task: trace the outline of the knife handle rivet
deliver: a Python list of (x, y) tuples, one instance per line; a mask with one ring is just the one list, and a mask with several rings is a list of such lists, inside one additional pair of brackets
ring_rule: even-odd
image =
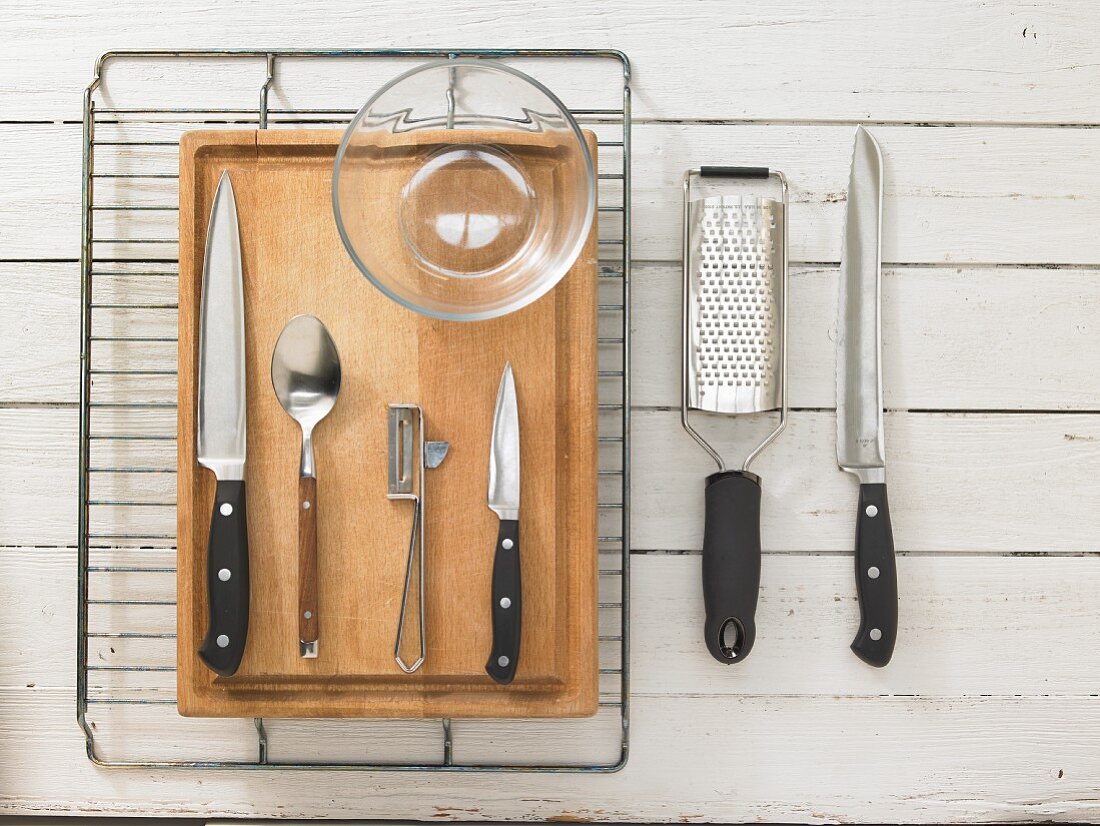
[(499, 602), (500, 606), (505, 609), (510, 608), (511, 604), (512, 604), (510, 598), (506, 597), (502, 597)]
[(308, 620), (312, 618), (312, 612), (310, 611), (305, 611), (303, 617)]
[(231, 503), (226, 502), (220, 505), (219, 511), (222, 516), (230, 516), (233, 512), (233, 507)]
[(513, 541), (509, 538), (505, 538), (502, 542), (502, 548), (506, 550), (511, 550), (514, 545)]
[(872, 566), (868, 569), (867, 574), (870, 579), (876, 579), (879, 577), (880, 573), (879, 569), (875, 566)]
[(219, 648), (224, 648), (228, 647), (230, 641), (228, 636), (224, 634), (217, 636), (216, 643)]
[(302, 504), (303, 509), (308, 510), (311, 506), (311, 502), (308, 500), (304, 500)]
[(218, 579), (223, 582), (229, 581), (231, 577), (231, 571), (227, 568), (223, 568), (218, 571)]
[(882, 632), (879, 628), (874, 628), (870, 630), (869, 635), (871, 640), (876, 641), (880, 640), (882, 637)]
[(866, 515), (871, 518), (874, 518), (878, 513), (878, 508), (874, 505), (868, 505), (865, 510)]
[(509, 665), (510, 661), (509, 657), (505, 656), (506, 655), (502, 655), (498, 657), (497, 664), (501, 667), (506, 667)]

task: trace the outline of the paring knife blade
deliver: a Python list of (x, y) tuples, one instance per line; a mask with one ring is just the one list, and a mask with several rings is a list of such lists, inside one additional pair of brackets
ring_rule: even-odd
[(243, 271), (236, 201), (228, 173), (223, 171), (214, 198), (209, 221), (203, 270), (199, 338), (197, 413), (197, 461), (215, 474), (217, 481), (207, 556), (207, 579), (209, 614), (208, 630), (198, 652), (202, 660), (217, 673), (226, 677), (236, 672), (243, 656), (248, 629), (249, 585), (245, 485), (246, 411)]
[(493, 632), (492, 648), (485, 671), (499, 684), (508, 685), (514, 680), (520, 652), (522, 593), (519, 551), (520, 463), (520, 439), (517, 397), (511, 363), (506, 363), (499, 386), (494, 417), (489, 462), (488, 506), (498, 517), (500, 521), (494, 556), (491, 605)]
[(894, 549), (886, 489), (880, 330), (882, 177), (882, 157), (876, 140), (862, 127), (856, 129), (847, 202), (847, 214), (841, 253), (839, 311), (837, 345), (837, 454), (839, 467), (859, 477), (860, 490), (855, 553), (857, 590), (861, 614), (860, 626), (851, 648), (862, 660), (880, 668), (891, 660), (897, 634), (897, 588)]

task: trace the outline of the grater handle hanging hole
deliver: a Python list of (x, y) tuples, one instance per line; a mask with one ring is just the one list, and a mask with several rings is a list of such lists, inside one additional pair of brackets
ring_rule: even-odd
[(702, 580), (705, 611), (704, 635), (707, 648), (715, 659), (725, 664), (740, 662), (750, 653), (755, 640), (755, 619), (761, 566), (760, 517), (761, 489), (758, 476), (741, 470), (715, 473), (707, 478), (705, 493), (705, 521), (702, 566)]
[(745, 637), (745, 631), (740, 620), (734, 617), (727, 617), (718, 631), (717, 643), (724, 657), (731, 662), (741, 655), (742, 643)]

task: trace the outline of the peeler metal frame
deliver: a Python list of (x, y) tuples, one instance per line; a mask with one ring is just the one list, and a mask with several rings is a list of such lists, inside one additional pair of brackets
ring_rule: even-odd
[[(781, 391), (780, 417), (776, 426), (745, 458), (740, 469), (747, 473), (751, 463), (784, 429), (788, 420), (787, 371), (789, 259), (788, 231), (789, 184), (783, 172), (764, 167), (702, 166), (687, 170), (683, 179), (682, 268), (682, 376), (689, 370), (690, 334), (688, 325), (690, 282), (690, 209), (693, 181), (703, 178), (765, 179), (778, 181), (784, 212), (782, 243), (783, 277), (782, 281), (783, 293), (781, 313), (782, 322)], [(720, 473), (727, 470), (725, 460), (691, 424), (689, 414), (689, 396), (686, 381), (681, 381), (681, 423), (684, 429), (716, 462)]]
[[(394, 660), (403, 671), (410, 674), (418, 670), (426, 659), (425, 610), (425, 539), (424, 522), (425, 494), (425, 470), (437, 468), (448, 452), (449, 443), (445, 441), (427, 441), (424, 434), (424, 416), (422, 408), (416, 404), (391, 404), (388, 408), (388, 479), (387, 498), (392, 501), (409, 500), (413, 502), (413, 514), (409, 542), (407, 564), (397, 632), (394, 647)], [(418, 559), (418, 626), (419, 656), (412, 664), (407, 663), (401, 655), (414, 567), (414, 559)], [(415, 426), (417, 445), (414, 493), (413, 431)]]

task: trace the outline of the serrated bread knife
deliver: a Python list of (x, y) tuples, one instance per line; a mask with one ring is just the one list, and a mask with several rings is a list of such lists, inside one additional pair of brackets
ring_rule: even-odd
[(249, 615), (249, 580), (245, 484), (246, 412), (243, 274), (237, 212), (232, 184), (227, 172), (223, 172), (214, 199), (209, 220), (202, 281), (199, 341), (197, 415), (197, 458), (200, 465), (214, 472), (217, 480), (207, 555), (208, 630), (198, 652), (203, 662), (219, 675), (230, 676), (238, 670), (245, 648)]
[(879, 668), (890, 662), (897, 638), (898, 604), (895, 556), (886, 487), (880, 329), (882, 176), (882, 159), (876, 140), (861, 126), (856, 131), (847, 202), (847, 218), (842, 242), (837, 350), (837, 452), (839, 468), (856, 475), (860, 482), (855, 554), (856, 585), (860, 610), (860, 626), (851, 647), (859, 659)]

